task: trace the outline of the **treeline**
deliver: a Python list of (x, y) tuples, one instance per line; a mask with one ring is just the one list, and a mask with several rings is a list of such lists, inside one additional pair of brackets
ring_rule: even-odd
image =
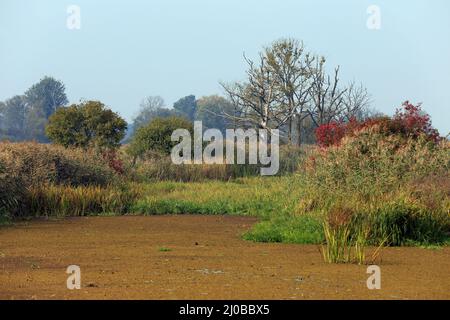
[(134, 131), (157, 117), (183, 116), (189, 120), (202, 120), (205, 128), (216, 128), (223, 131), (227, 128), (243, 128), (280, 129), (283, 142), (294, 144), (315, 143), (315, 132), (318, 127), (333, 123), (345, 123), (351, 120), (362, 120), (379, 115), (371, 106), (371, 98), (366, 88), (361, 84), (354, 82), (342, 84), (340, 78), (340, 66), (335, 67), (330, 75), (327, 70), (325, 57), (308, 52), (301, 41), (293, 39), (281, 39), (264, 48), (260, 53), (257, 62), (243, 56), (247, 64), (246, 78), (243, 82), (221, 83), (227, 97), (216, 96), (207, 96), (196, 100), (193, 95), (182, 98), (170, 108), (166, 107), (163, 99), (158, 96), (150, 96), (142, 102), (140, 111), (133, 124)]
[(355, 119), (361, 120), (375, 114), (370, 108), (371, 99), (367, 89), (362, 85), (353, 82), (343, 85), (340, 80), (340, 66), (335, 67), (332, 73), (328, 73), (325, 57), (308, 52), (301, 41), (293, 39), (281, 39), (264, 48), (260, 53), (257, 62), (244, 56), (247, 66), (245, 81), (222, 85), (229, 98), (237, 108), (237, 113), (228, 117), (241, 124), (266, 129), (281, 129), (288, 142), (299, 144), (309, 141), (313, 130), (322, 125), (334, 122), (345, 122)]
[[(49, 119), (60, 108), (69, 108), (65, 115), (57, 115), (64, 121), (68, 121), (71, 129), (79, 128), (79, 133), (94, 134), (95, 130), (103, 130), (101, 116), (96, 117), (91, 113), (95, 110), (107, 118), (111, 116), (116, 123), (113, 145), (119, 137), (122, 143), (130, 141), (135, 132), (156, 118), (182, 117), (190, 121), (201, 120), (205, 129), (214, 128), (223, 131), (228, 128), (243, 128), (280, 129), (282, 142), (294, 144), (315, 143), (315, 130), (322, 125), (333, 123), (345, 123), (352, 119), (363, 120), (376, 114), (371, 108), (371, 98), (366, 88), (353, 82), (343, 85), (340, 80), (340, 68), (336, 67), (330, 75), (327, 71), (326, 59), (322, 56), (312, 54), (306, 50), (302, 42), (292, 39), (281, 39), (264, 48), (260, 53), (257, 62), (243, 56), (247, 64), (246, 79), (241, 82), (221, 84), (225, 92), (225, 96), (214, 95), (197, 98), (192, 94), (180, 99), (169, 107), (161, 96), (149, 96), (143, 100), (138, 113), (131, 124), (124, 124), (124, 119), (116, 120), (117, 113), (107, 115), (106, 108), (100, 101), (88, 101), (69, 106), (63, 83), (47, 76), (22, 94), (0, 103), (0, 140), (20, 141), (33, 140), (40, 142), (49, 142), (49, 134), (55, 136), (55, 130), (46, 130)], [(95, 118), (100, 127), (96, 129), (91, 121), (89, 130), (83, 123), (88, 118)], [(65, 144), (80, 144), (79, 142), (73, 143), (68, 139)], [(126, 134), (116, 133), (128, 129)]]
[(65, 91), (65, 87), (63, 83), (51, 77), (44, 77), (43, 79), (29, 88), (24, 94), (15, 96), (0, 103), (0, 140), (20, 141), (29, 140), (33, 140), (41, 142), (47, 142), (49, 141), (45, 133), (45, 127), (49, 118), (58, 108), (67, 104), (68, 100)]

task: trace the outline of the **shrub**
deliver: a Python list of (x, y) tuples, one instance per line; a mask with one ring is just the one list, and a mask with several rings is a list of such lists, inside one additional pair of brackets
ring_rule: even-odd
[(59, 146), (33, 143), (12, 143), (0, 142), (0, 159), (4, 164), (9, 174), (21, 180), (24, 187), (35, 186), (40, 186), (44, 184), (63, 184), (75, 186), (86, 185), (96, 185), (105, 186), (113, 182), (115, 175), (101, 155), (92, 150), (68, 149)]
[(0, 162), (0, 217), (7, 217), (7, 218), (15, 216), (19, 213), (24, 199), (24, 191), (21, 184), (19, 179), (15, 177), (10, 175), (6, 170), (5, 166)]
[(438, 143), (441, 139), (437, 130), (432, 127), (430, 116), (421, 109), (421, 105), (414, 105), (407, 101), (403, 103), (401, 108), (397, 110), (393, 118), (385, 117), (370, 118), (361, 122), (353, 118), (346, 122), (333, 122), (319, 126), (316, 130), (316, 139), (319, 146), (325, 148), (332, 146), (338, 146), (344, 137), (355, 135), (359, 131), (369, 128), (375, 128), (380, 133), (386, 135), (397, 135), (406, 138), (418, 139), (420, 137), (426, 137), (430, 142)]
[(400, 200), (384, 204), (374, 210), (371, 234), (371, 240), (375, 243), (383, 238), (387, 244), (393, 246), (397, 246), (406, 245), (410, 243), (419, 243), (424, 244), (437, 243), (441, 243), (445, 241), (449, 223), (447, 213), (439, 210), (431, 210), (422, 206)]
[(125, 173), (125, 166), (123, 161), (119, 156), (117, 150), (113, 149), (108, 149), (102, 152), (102, 156), (104, 160), (108, 165), (110, 169), (111, 169), (116, 173), (122, 175)]
[(127, 125), (125, 121), (120, 116), (109, 109), (102, 103), (98, 101), (87, 101), (77, 105), (75, 104), (68, 107), (62, 107), (56, 110), (56, 112), (50, 116), (48, 123), (45, 129), (48, 137), (55, 143), (68, 147), (79, 147), (86, 148), (90, 147), (107, 148), (115, 148), (120, 145), (120, 141), (124, 138)]
[(376, 126), (359, 131), (354, 136), (345, 138), (339, 147), (331, 147), (326, 150), (319, 150), (310, 158), (305, 167), (308, 179), (315, 187), (320, 188), (325, 194), (329, 191), (333, 193), (339, 190), (367, 198), (383, 194), (387, 191), (395, 191), (404, 186), (407, 181), (422, 178), (434, 174), (448, 174), (450, 166), (449, 144), (445, 142), (437, 144), (432, 143), (423, 135), (416, 138), (407, 138), (397, 135), (386, 136), (378, 132)]
[(334, 145), (338, 145), (346, 133), (346, 124), (339, 122), (332, 122), (328, 124), (324, 124), (320, 126), (316, 129), (316, 141), (320, 147), (328, 147)]
[(173, 116), (166, 118), (155, 118), (148, 124), (138, 129), (128, 148), (128, 153), (135, 158), (144, 156), (146, 152), (151, 151), (163, 154), (164, 155), (169, 155), (172, 149), (179, 142), (171, 142), (171, 134), (177, 129), (184, 129), (189, 130), (192, 134), (193, 130), (192, 123), (184, 118)]
[(421, 109), (421, 105), (414, 105), (407, 101), (402, 104), (402, 109), (398, 109), (393, 119), (395, 123), (396, 122), (400, 123), (399, 126), (404, 128), (404, 131), (408, 137), (418, 138), (419, 136), (424, 135), (431, 141), (439, 142), (440, 138), (439, 133), (436, 129), (432, 127), (431, 120), (430, 116)]
[(369, 220), (371, 228), (369, 240), (374, 244), (385, 243), (393, 245), (403, 245), (411, 242), (434, 243), (443, 241), (449, 225), (449, 194), (450, 144), (446, 141), (435, 142), (424, 133), (417, 136), (397, 134), (386, 135), (379, 126), (370, 126), (356, 132), (351, 136), (344, 137), (339, 145), (317, 150), (303, 168), (305, 173), (306, 191), (299, 207), (305, 211), (330, 212), (337, 206), (351, 207), (356, 216), (366, 216)]

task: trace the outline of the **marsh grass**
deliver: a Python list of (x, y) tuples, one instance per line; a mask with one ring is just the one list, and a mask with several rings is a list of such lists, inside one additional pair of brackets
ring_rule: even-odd
[(133, 185), (129, 185), (125, 187), (116, 186), (112, 187), (89, 186), (85, 187), (81, 186), (76, 187), (48, 185), (37, 188), (30, 188), (28, 195), (29, 211), (29, 215), (34, 216), (55, 216), (59, 217), (70, 216), (85, 216), (95, 214), (101, 214), (105, 215), (113, 213), (118, 214), (123, 214), (129, 212), (129, 209), (139, 196), (139, 190)]
[(146, 214), (225, 214), (255, 216), (267, 218), (293, 212), (297, 204), (297, 200), (300, 195), (301, 190), (298, 186), (289, 183), (289, 177), (276, 177), (268, 178), (257, 177), (253, 178), (243, 178), (227, 182), (213, 181), (198, 183), (188, 183), (160, 182), (144, 188), (144, 197), (136, 202), (132, 209), (135, 213)]
[(282, 215), (266, 220), (262, 221), (254, 225), (251, 230), (248, 231), (243, 234), (243, 238), (246, 240), (258, 242), (283, 243), (310, 244), (319, 244), (323, 242), (324, 236), (322, 226), (320, 220), (316, 217), (304, 215), (296, 216)]

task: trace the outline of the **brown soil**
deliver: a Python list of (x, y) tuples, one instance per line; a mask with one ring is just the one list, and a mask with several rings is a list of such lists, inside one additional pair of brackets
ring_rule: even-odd
[[(73, 218), (56, 221), (35, 221), (10, 227), (0, 227), (0, 299), (381, 299), (450, 299), (450, 248), (434, 250), (417, 248), (389, 248), (382, 251), (381, 273), (382, 290), (368, 290), (366, 284), (366, 266), (325, 264), (317, 246), (253, 243), (242, 240), (239, 235), (257, 221), (252, 218), (213, 216), (151, 216), (147, 217), (103, 217)], [(82, 286), (81, 290), (67, 290), (65, 269), (70, 265), (80, 265)]]

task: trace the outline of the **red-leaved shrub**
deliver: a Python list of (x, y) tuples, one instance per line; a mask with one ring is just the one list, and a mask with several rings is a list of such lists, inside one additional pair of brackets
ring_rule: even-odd
[(439, 132), (434, 128), (432, 126), (430, 116), (423, 111), (420, 104), (416, 106), (407, 101), (402, 104), (403, 109), (398, 109), (393, 119), (393, 121), (399, 122), (401, 127), (403, 127), (406, 134), (411, 137), (416, 138), (420, 135), (425, 134), (430, 140), (435, 142), (439, 142), (440, 138)]
[(410, 137), (415, 139), (422, 135), (432, 142), (437, 143), (441, 140), (439, 133), (436, 129), (432, 127), (430, 116), (421, 109), (421, 105), (414, 105), (407, 101), (403, 103), (401, 108), (397, 110), (393, 118), (387, 116), (374, 118), (370, 118), (364, 121), (359, 121), (354, 118), (347, 122), (333, 122), (319, 126), (316, 130), (316, 139), (319, 146), (323, 148), (339, 145), (342, 139), (346, 136), (350, 136), (363, 129), (373, 127), (377, 127), (379, 133), (387, 135), (400, 135), (406, 137)]
[(342, 139), (346, 134), (346, 124), (344, 123), (332, 122), (328, 124), (324, 124), (320, 126), (316, 129), (316, 138), (317, 142), (320, 147), (328, 147), (334, 145), (338, 145)]

